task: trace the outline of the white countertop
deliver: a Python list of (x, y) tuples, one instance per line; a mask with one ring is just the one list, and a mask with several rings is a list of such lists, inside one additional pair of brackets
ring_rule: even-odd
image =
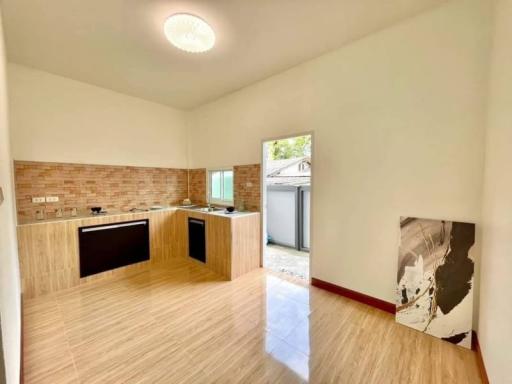
[(179, 210), (177, 209), (210, 215), (223, 216), (221, 217), (232, 218), (260, 213), (258, 212), (251, 212), (247, 211), (241, 212), (236, 211), (232, 213), (226, 213), (225, 210), (208, 212), (202, 211), (188, 207), (178, 206), (169, 206), (158, 209), (138, 210), (133, 212), (131, 211), (121, 211), (111, 210), (104, 214), (81, 213), (76, 216), (65, 216), (58, 218), (53, 218), (38, 220), (34, 219), (36, 218), (23, 220), (18, 222), (18, 226), (62, 222), (74, 220), (92, 219), (96, 218), (134, 214), (156, 213), (157, 212)]
[(245, 211), (239, 212), (241, 211), (235, 211), (231, 213), (227, 213), (225, 210), (211, 211), (210, 212), (199, 210), (193, 208), (180, 206), (175, 207), (178, 209), (185, 210), (192, 212), (225, 217), (231, 218), (232, 217), (237, 217), (250, 215), (260, 213), (258, 212)]

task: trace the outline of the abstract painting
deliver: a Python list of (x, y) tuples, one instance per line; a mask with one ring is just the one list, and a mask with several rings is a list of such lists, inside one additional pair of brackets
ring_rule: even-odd
[(396, 321), (399, 323), (458, 345), (471, 349), (471, 339), (473, 304), (473, 286), (474, 262), (471, 253), (475, 240), (475, 224), (408, 217), (401, 217), (400, 222), (401, 237), (400, 241), (397, 280)]

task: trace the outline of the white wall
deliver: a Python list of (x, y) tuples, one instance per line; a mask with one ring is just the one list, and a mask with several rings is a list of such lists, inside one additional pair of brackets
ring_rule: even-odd
[(187, 168), (187, 138), (186, 113), (169, 107), (118, 93), (105, 89), (15, 64), (8, 64), (8, 71), (13, 159), (23, 160), (120, 165), (153, 166)]
[(490, 383), (512, 383), (512, 355), (510, 351), (512, 344), (512, 309), (511, 305), (512, 279), (512, 179), (511, 171), (512, 161), (512, 46), (510, 37), (512, 36), (512, 0), (498, 0), (496, 3), (490, 84), (489, 111), (489, 119), (486, 144), (486, 157), (483, 217), (483, 238), (480, 309), (479, 338)]
[(314, 131), (312, 245), (312, 276), (394, 303), (395, 295), (399, 216), (403, 215), (480, 222), (484, 132), (488, 50), (491, 13), (490, 2), (475, 0), (462, 0), (452, 2), (263, 81), (193, 111), (190, 147), (190, 159), (192, 168), (236, 164), (249, 164), (261, 161), (261, 140), (296, 133)]
[(2, 188), (5, 200), (0, 206), (0, 311), (7, 383), (18, 383), (20, 376), (20, 337), (21, 327), (20, 304), (20, 283), (15, 230), (13, 189), (12, 182), (12, 164), (10, 154), (9, 135), (7, 115), (7, 96), (5, 70), (5, 58), (1, 14), (0, 15), (0, 187)]

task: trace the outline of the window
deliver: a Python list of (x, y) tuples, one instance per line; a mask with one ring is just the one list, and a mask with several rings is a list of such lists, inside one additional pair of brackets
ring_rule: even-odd
[(233, 204), (233, 169), (216, 169), (214, 170), (208, 170), (208, 200), (210, 203), (227, 204)]

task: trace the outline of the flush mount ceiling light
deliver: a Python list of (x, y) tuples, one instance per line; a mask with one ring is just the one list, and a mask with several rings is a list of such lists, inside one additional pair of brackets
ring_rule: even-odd
[(205, 52), (211, 49), (215, 43), (215, 35), (213, 29), (202, 19), (191, 14), (179, 13), (170, 16), (164, 23), (164, 33), (168, 40), (176, 47), (187, 52), (196, 53)]

